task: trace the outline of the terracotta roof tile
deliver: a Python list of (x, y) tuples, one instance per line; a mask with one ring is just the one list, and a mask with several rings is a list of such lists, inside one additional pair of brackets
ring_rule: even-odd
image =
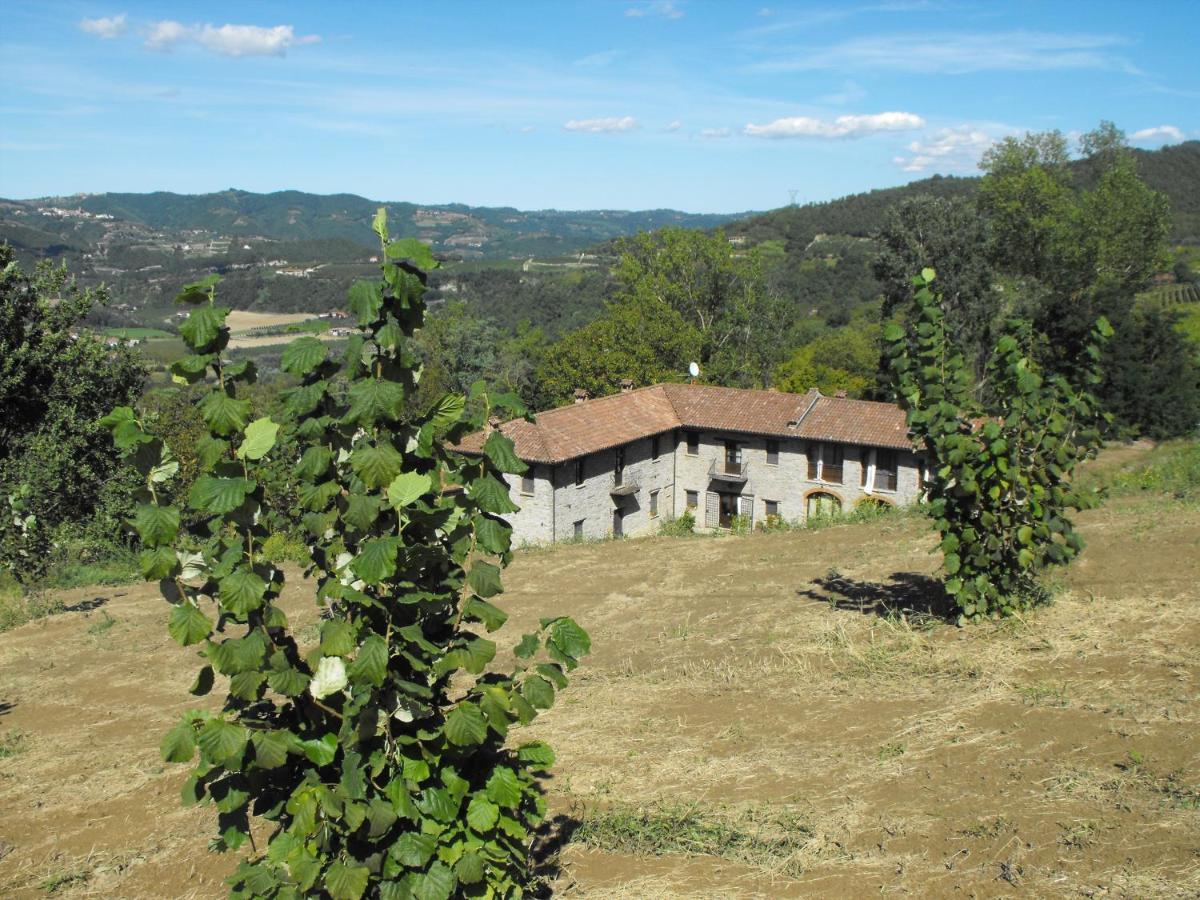
[(802, 438), (899, 449), (912, 449), (912, 443), (908, 435), (905, 413), (895, 404), (821, 396), (797, 429), (793, 433)]
[[(555, 464), (679, 428), (691, 428), (784, 437), (795, 437), (908, 449), (909, 445), (903, 412), (892, 404), (824, 397), (814, 390), (802, 395), (775, 391), (747, 390), (693, 384), (661, 384), (548, 410), (536, 415), (536, 424), (520, 419), (501, 424), (501, 431), (513, 440), (516, 454), (526, 462)], [(457, 449), (477, 453), (483, 445), (483, 433), (469, 435)]]

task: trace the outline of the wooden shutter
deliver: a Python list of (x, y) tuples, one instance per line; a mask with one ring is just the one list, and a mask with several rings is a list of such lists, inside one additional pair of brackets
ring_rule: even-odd
[(705, 526), (711, 528), (717, 527), (719, 523), (719, 504), (720, 500), (719, 495), (715, 492), (706, 492)]

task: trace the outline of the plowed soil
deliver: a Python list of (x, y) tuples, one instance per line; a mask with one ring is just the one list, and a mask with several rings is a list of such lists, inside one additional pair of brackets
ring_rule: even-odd
[[(591, 630), (595, 650), (557, 705), (525, 734), (551, 740), (559, 753), (550, 793), (553, 835), (542, 852), (544, 878), (563, 897), (857, 897), (880, 894), (943, 897), (1198, 897), (1200, 882), (1200, 509), (1151, 495), (1120, 498), (1078, 517), (1089, 549), (1061, 578), (1056, 603), (1016, 621), (962, 628), (925, 616), (936, 561), (926, 523), (914, 515), (817, 531), (742, 537), (632, 540), (522, 552), (507, 574), (505, 646), (540, 615), (568, 613)], [(157, 741), (191, 701), (195, 653), (172, 644), (165, 631), (166, 608), (152, 585), (70, 591), (72, 610), (0, 635), (0, 896), (219, 897), (236, 860), (205, 851), (216, 821), (211, 809), (181, 809), (177, 797), (186, 767), (161, 763)], [(284, 605), (301, 630), (317, 621), (310, 588), (295, 574)]]

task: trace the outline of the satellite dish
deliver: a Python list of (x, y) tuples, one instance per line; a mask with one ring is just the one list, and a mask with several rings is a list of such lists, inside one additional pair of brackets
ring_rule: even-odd
[(691, 377), (695, 378), (699, 376), (700, 372), (699, 365), (695, 362), (691, 362), (689, 365), (689, 372)]

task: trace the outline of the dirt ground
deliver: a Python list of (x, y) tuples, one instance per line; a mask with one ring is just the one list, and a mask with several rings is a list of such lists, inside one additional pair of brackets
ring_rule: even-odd
[[(522, 552), (506, 576), (509, 644), (539, 615), (569, 612), (591, 631), (595, 650), (558, 704), (523, 735), (551, 740), (559, 756), (548, 790), (563, 848), (546, 862), (556, 895), (585, 898), (930, 896), (937, 897), (1199, 897), (1200, 875), (1200, 509), (1147, 495), (1120, 498), (1078, 517), (1089, 549), (1061, 578), (1058, 602), (1021, 620), (960, 629), (920, 615), (881, 615), (880, 604), (920, 610), (935, 563), (925, 523), (915, 515), (817, 531), (744, 537), (632, 540)], [(194, 652), (174, 646), (165, 632), (165, 605), (150, 585), (71, 591), (74, 610), (0, 635), (0, 896), (218, 897), (235, 860), (205, 852), (215, 821), (211, 809), (182, 810), (177, 799), (185, 767), (162, 764), (156, 747), (163, 732), (189, 704)], [(317, 617), (301, 582), (286, 595), (289, 614), (302, 629)]]

